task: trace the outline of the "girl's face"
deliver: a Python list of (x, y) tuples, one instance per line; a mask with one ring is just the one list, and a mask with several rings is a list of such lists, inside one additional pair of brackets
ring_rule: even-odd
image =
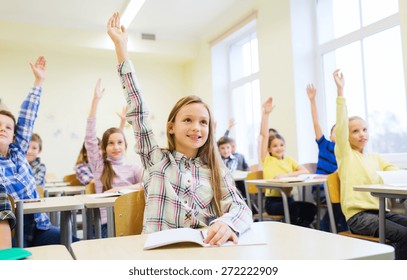
[(363, 153), (364, 148), (366, 145), (369, 137), (368, 133), (368, 129), (366, 123), (363, 119), (354, 119), (349, 122), (349, 141), (352, 148), (353, 149)]
[(40, 147), (38, 142), (34, 141), (30, 141), (29, 148), (26, 155), (27, 161), (30, 163), (34, 161), (38, 156), (40, 152)]
[(285, 143), (283, 140), (276, 138), (271, 142), (269, 149), (269, 153), (270, 151), (271, 155), (279, 159), (281, 159), (284, 157), (285, 147)]
[(208, 111), (204, 105), (199, 103), (192, 103), (181, 108), (177, 115), (176, 115), (174, 123), (170, 124), (169, 129), (169, 133), (174, 135), (175, 150), (183, 154), (189, 158), (193, 158), (197, 155), (199, 148), (205, 144), (208, 138), (210, 117)]
[(122, 134), (120, 133), (112, 133), (109, 137), (108, 142), (106, 148), (106, 152), (107, 156), (114, 159), (118, 159), (122, 157), (126, 151), (126, 147), (124, 138)]

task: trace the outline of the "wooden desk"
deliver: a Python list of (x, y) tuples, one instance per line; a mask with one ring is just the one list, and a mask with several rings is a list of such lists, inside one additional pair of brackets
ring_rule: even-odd
[(198, 245), (184, 245), (176, 244), (162, 248), (150, 250), (143, 250), (144, 243), (147, 235), (140, 235), (79, 241), (72, 244), (72, 250), (75, 260), (110, 260), (114, 259), (137, 260), (226, 260), (324, 260), (357, 259), (394, 259), (394, 248), (391, 246), (352, 238), (278, 222), (259, 222), (252, 225), (254, 230), (263, 232), (267, 239), (268, 244), (258, 245), (235, 246), (223, 247), (202, 247)]
[(70, 248), (70, 244), (72, 243), (72, 239), (71, 210), (77, 210), (84, 209), (84, 204), (74, 196), (63, 196), (61, 197), (51, 197), (43, 198), (40, 202), (36, 202), (24, 203), (21, 200), (16, 202), (17, 230), (17, 244), (19, 247), (23, 247), (24, 218), (24, 214), (30, 214), (46, 212), (61, 212), (61, 243)]
[(25, 259), (28, 260), (73, 260), (73, 258), (65, 246), (61, 245), (48, 245), (44, 246), (32, 247), (24, 248), (27, 250), (31, 252), (33, 255)]
[(232, 172), (232, 174), (234, 181), (242, 181), (246, 180), (247, 174), (250, 172), (248, 171), (243, 171), (237, 170), (234, 172)]
[[(90, 238), (93, 234), (91, 225), (94, 224), (96, 233), (95, 233), (97, 238), (101, 238), (101, 232), (100, 215), (99, 208), (107, 208), (107, 219), (108, 233), (108, 237), (114, 237), (115, 230), (114, 229), (114, 213), (113, 211), (114, 203), (117, 198), (118, 197), (95, 198), (90, 195), (76, 195), (75, 197), (79, 199), (84, 204), (85, 208), (86, 225), (88, 226), (84, 230), (84, 239)], [(94, 217), (92, 220), (92, 213)]]
[(49, 182), (45, 183), (44, 187), (46, 188), (57, 187), (62, 187), (69, 186), (70, 184), (69, 182), (57, 181), (53, 182)]
[[(280, 192), (282, 196), (283, 205), (284, 209), (285, 222), (290, 224), (290, 219), (288, 203), (288, 199), (286, 194), (283, 189), (285, 188), (300, 187), (311, 187), (317, 185), (326, 184), (326, 177), (320, 176), (315, 175), (315, 178), (311, 178), (301, 182), (295, 182), (291, 183), (283, 182), (272, 182), (264, 179), (260, 180), (247, 180), (246, 183), (256, 185), (258, 192), (258, 197), (259, 213), (263, 213), (263, 193), (262, 189), (274, 189)], [(317, 215), (317, 229), (319, 229), (320, 215), (320, 189), (318, 185), (317, 192), (317, 210), (318, 208)], [(260, 215), (258, 220), (262, 221), (262, 215)]]
[(379, 237), (380, 243), (385, 243), (385, 210), (386, 206), (385, 199), (388, 198), (407, 198), (407, 186), (398, 186), (386, 185), (370, 185), (354, 186), (354, 191), (360, 191), (371, 192), (371, 195), (379, 198)]

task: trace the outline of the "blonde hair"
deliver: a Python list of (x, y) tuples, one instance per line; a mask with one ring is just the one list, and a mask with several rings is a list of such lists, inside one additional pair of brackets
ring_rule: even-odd
[(124, 134), (122, 130), (118, 128), (114, 127), (112, 127), (105, 131), (102, 138), (101, 143), (102, 158), (103, 160), (104, 165), (100, 180), (103, 186), (103, 191), (106, 191), (112, 188), (113, 180), (116, 175), (115, 171), (113, 170), (111, 162), (107, 159), (106, 147), (107, 147), (110, 135), (115, 134), (113, 133), (118, 133), (122, 134), (125, 144), (126, 150), (127, 148), (127, 142)]
[(213, 192), (214, 200), (214, 205), (216, 213), (219, 217), (223, 214), (220, 206), (221, 196), (221, 167), (220, 162), (219, 155), (216, 148), (216, 144), (213, 133), (214, 129), (210, 110), (207, 104), (202, 101), (199, 97), (192, 95), (181, 98), (178, 102), (177, 102), (170, 113), (168, 117), (167, 124), (167, 131), (166, 131), (168, 142), (168, 148), (171, 153), (176, 150), (175, 144), (174, 135), (169, 132), (172, 125), (175, 121), (177, 115), (180, 110), (184, 107), (191, 104), (201, 104), (207, 109), (209, 116), (209, 125), (208, 138), (204, 145), (198, 149), (197, 157), (201, 160), (203, 164), (207, 165), (210, 170), (211, 176), (210, 180), (211, 186)]

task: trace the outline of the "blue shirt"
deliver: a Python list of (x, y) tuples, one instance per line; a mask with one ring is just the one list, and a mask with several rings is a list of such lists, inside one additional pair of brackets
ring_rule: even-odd
[[(34, 124), (39, 106), (42, 89), (40, 86), (32, 88), (27, 97), (22, 103), (20, 112), (15, 129), (15, 141), (9, 145), (9, 152), (7, 157), (0, 154), (0, 184), (6, 187), (7, 191), (15, 200), (24, 199), (38, 198), (39, 196), (36, 189), (36, 182), (31, 170), (30, 164), (27, 162), (26, 156), (33, 131)], [(44, 213), (36, 213), (34, 216), (37, 228), (44, 230), (50, 228), (50, 222), (48, 216)]]
[(317, 168), (316, 173), (319, 174), (330, 174), (337, 170), (337, 165), (336, 158), (334, 153), (335, 143), (326, 139), (323, 134), (320, 139), (316, 140), (319, 150)]

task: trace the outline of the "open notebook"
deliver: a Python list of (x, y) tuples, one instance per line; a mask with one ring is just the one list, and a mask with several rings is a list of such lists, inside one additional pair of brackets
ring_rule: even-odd
[(285, 178), (275, 179), (267, 179), (265, 180), (271, 182), (288, 183), (302, 182), (304, 181), (308, 178), (305, 177), (283, 177)]
[(383, 181), (384, 184), (398, 187), (399, 186), (406, 186), (407, 188), (407, 170), (395, 170), (393, 171), (377, 171), (378, 175), (380, 176)]
[[(149, 234), (148, 235), (144, 245), (144, 250), (147, 250), (164, 246), (172, 244), (181, 243), (194, 243), (204, 247), (210, 247), (210, 245), (203, 242), (207, 234), (207, 230), (200, 230), (189, 228), (180, 228), (176, 229), (173, 229), (161, 231)], [(253, 228), (251, 228), (239, 236), (237, 245), (230, 241), (223, 244), (222, 246), (252, 245), (266, 244), (266, 238), (264, 235), (264, 233)]]

